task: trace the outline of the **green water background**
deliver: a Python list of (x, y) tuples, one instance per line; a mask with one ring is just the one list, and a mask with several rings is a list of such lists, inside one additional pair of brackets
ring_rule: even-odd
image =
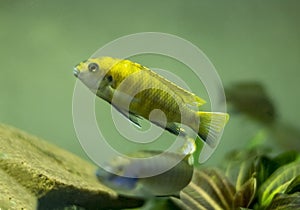
[[(225, 86), (238, 81), (256, 80), (263, 83), (274, 101), (282, 121), (298, 126), (300, 117), (298, 110), (300, 106), (299, 94), (300, 62), (300, 2), (296, 0), (240, 1), (235, 0), (221, 1), (132, 1), (75, 1), (1, 0), (0, 5), (0, 98), (0, 122), (12, 125), (41, 137), (80, 156), (87, 158), (79, 143), (74, 130), (72, 118), (72, 97), (76, 78), (72, 75), (73, 66), (87, 58), (103, 45), (119, 37), (133, 33), (150, 31), (170, 33), (188, 40), (200, 48), (209, 58), (215, 66)], [(258, 130), (256, 125), (246, 118), (232, 116), (223, 136), (221, 143), (213, 157), (208, 163), (217, 164), (226, 152), (236, 148), (243, 148)], [(191, 87), (194, 92), (201, 95), (203, 91), (199, 82), (180, 65), (168, 61), (164, 62), (150, 56), (144, 59), (144, 65), (156, 65), (156, 67), (165, 68), (181, 76)], [(98, 121), (110, 119), (110, 105), (98, 99), (97, 104)], [(102, 127), (116, 143), (123, 140), (110, 123), (103, 123)], [(270, 141), (270, 145), (278, 143)]]

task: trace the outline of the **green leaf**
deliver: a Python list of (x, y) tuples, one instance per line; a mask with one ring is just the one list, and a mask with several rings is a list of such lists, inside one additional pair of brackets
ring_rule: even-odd
[(255, 177), (252, 177), (246, 182), (242, 185), (239, 191), (237, 191), (234, 197), (233, 204), (234, 209), (238, 208), (239, 207), (249, 207), (253, 200), (256, 193), (257, 182)]
[(225, 174), (230, 180), (233, 185), (235, 185), (236, 190), (239, 191), (244, 183), (245, 183), (250, 179), (251, 179), (256, 172), (256, 166), (258, 154), (253, 150), (252, 150), (248, 152), (247, 151), (239, 152), (231, 155), (229, 159), (228, 163), (226, 166), (226, 170)]
[(291, 210), (300, 209), (300, 193), (296, 193), (288, 195), (286, 194), (279, 193), (275, 195), (274, 198), (271, 203), (268, 207), (267, 210)]
[(277, 169), (282, 166), (297, 160), (298, 157), (299, 159), (299, 155), (298, 153), (293, 151), (289, 151), (278, 155), (277, 157), (273, 158), (272, 159), (264, 155), (263, 155), (258, 159), (257, 170), (257, 177), (258, 185), (260, 185)]
[(261, 130), (257, 132), (255, 136), (250, 140), (247, 146), (249, 150), (257, 150), (258, 148), (262, 148), (265, 143), (267, 139), (267, 135), (268, 135), (265, 129), (261, 129)]
[(196, 149), (194, 153), (193, 154), (194, 162), (194, 166), (196, 167), (200, 166), (199, 160), (198, 160), (200, 156), (200, 154), (204, 146), (204, 144), (201, 139), (197, 136), (196, 140), (195, 141)]
[(294, 178), (300, 175), (300, 165), (299, 161), (295, 161), (295, 162), (285, 165), (277, 169), (262, 185), (259, 190), (258, 195), (260, 204), (265, 207), (268, 206), (271, 202), (275, 194), (285, 192), (287, 188)]
[(287, 194), (291, 194), (296, 192), (300, 192), (300, 175), (296, 177), (295, 177), (291, 183), (287, 188), (285, 192)]
[(232, 209), (232, 202), (235, 191), (234, 187), (231, 184), (228, 179), (217, 170), (215, 169), (205, 169), (203, 170), (195, 170), (193, 178), (190, 184), (185, 188), (184, 188), (180, 194), (180, 199), (187, 208), (186, 209), (217, 209), (221, 210), (228, 209)]
[(147, 201), (146, 202), (143, 207), (139, 208), (141, 210), (165, 210), (167, 209), (178, 210), (182, 209), (173, 202), (172, 202), (171, 198), (167, 197), (156, 197), (158, 198), (151, 199)]
[(300, 158), (300, 156), (299, 152), (293, 151), (287, 151), (289, 152), (285, 152), (278, 155), (277, 157), (273, 158), (273, 161), (277, 166), (278, 167), (288, 164), (295, 161)]
[[(175, 206), (176, 204), (176, 208), (178, 208), (182, 210), (194, 210), (190, 207), (192, 206), (187, 203), (184, 203), (181, 199), (174, 197), (170, 197), (170, 201), (172, 201)], [(201, 209), (200, 207), (197, 209)], [(197, 205), (196, 203), (195, 205)]]
[(266, 180), (278, 167), (274, 162), (273, 160), (266, 156), (261, 156), (258, 161), (257, 168), (257, 176), (258, 186)]

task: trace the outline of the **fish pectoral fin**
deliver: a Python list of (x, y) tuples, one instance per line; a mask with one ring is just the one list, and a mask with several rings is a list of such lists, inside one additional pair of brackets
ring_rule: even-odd
[(142, 118), (139, 116), (134, 114), (134, 113), (126, 111), (117, 107), (118, 106), (114, 106), (115, 109), (117, 110), (132, 123), (136, 126), (136, 127), (141, 128), (141, 126), (139, 122), (138, 123), (138, 118)]
[(168, 122), (165, 129), (172, 133), (176, 135), (183, 134), (185, 130), (178, 125), (177, 123), (173, 122)]
[(129, 113), (129, 117), (128, 118), (133, 124), (139, 128), (141, 128), (141, 126), (139, 122), (138, 123), (138, 118), (140, 118), (140, 117), (132, 113)]

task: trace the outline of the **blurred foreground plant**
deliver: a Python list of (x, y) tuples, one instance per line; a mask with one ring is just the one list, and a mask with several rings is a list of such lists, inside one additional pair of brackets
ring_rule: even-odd
[(288, 210), (300, 209), (300, 153), (291, 151), (282, 153), (274, 157), (269, 157), (266, 150), (253, 149), (245, 151), (233, 152), (229, 154), (222, 169), (214, 167), (195, 170), (193, 178), (190, 184), (180, 192), (180, 198), (170, 197), (169, 199), (163, 198), (159, 198), (153, 201), (150, 205), (146, 205), (143, 209), (176, 209), (193, 210), (197, 209), (228, 210), (236, 209), (240, 210), (245, 209), (254, 209), (277, 210), (281, 209)]
[(171, 198), (174, 203), (181, 209), (300, 209), (300, 157), (299, 153), (290, 151), (281, 154), (275, 157), (270, 157), (263, 151), (256, 149), (239, 152), (234, 152), (229, 155), (223, 169), (209, 168), (196, 170), (192, 181), (187, 187), (183, 189), (180, 195), (180, 199), (175, 198)]

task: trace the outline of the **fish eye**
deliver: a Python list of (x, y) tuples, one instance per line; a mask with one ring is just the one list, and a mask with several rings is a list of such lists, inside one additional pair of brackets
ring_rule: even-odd
[(110, 75), (108, 75), (107, 78), (108, 82), (112, 82), (113, 80), (112, 76)]
[(90, 63), (88, 66), (88, 70), (91, 72), (95, 72), (99, 70), (99, 68), (98, 64), (94, 63)]

